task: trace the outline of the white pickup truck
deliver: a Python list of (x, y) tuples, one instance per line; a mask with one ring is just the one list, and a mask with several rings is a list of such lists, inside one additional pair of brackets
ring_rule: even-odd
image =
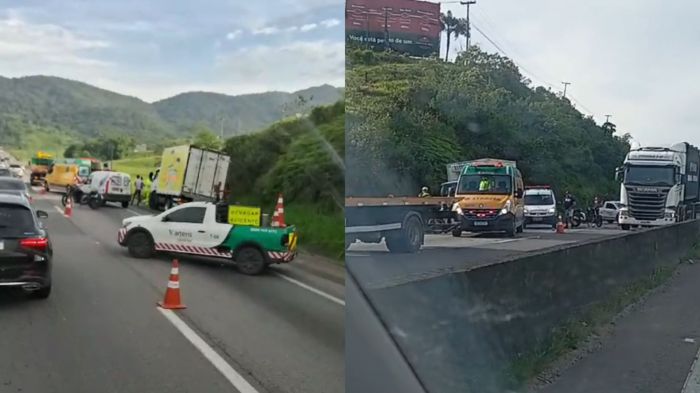
[(228, 223), (228, 206), (223, 204), (215, 204), (208, 202), (191, 202), (177, 206), (157, 215), (136, 216), (124, 219), (118, 234), (118, 243), (128, 248), (129, 254), (138, 258), (149, 258), (156, 252), (170, 252), (228, 259), (233, 261), (242, 273), (253, 275), (262, 273), (270, 264), (291, 262), (296, 255), (297, 243), (297, 234), (294, 226), (283, 228), (272, 228), (252, 226), (232, 225)]

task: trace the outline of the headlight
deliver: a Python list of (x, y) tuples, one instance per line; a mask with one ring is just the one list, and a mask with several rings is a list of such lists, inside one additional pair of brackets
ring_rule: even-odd
[(511, 205), (511, 201), (509, 199), (501, 210), (500, 209), (499, 215), (503, 215), (509, 213)]
[(555, 208), (550, 208), (548, 211), (548, 213), (553, 214), (556, 212)]
[(669, 219), (673, 219), (675, 217), (675, 213), (673, 212), (667, 212), (664, 214), (664, 218)]
[(463, 215), (463, 212), (460, 206), (459, 207), (459, 203), (454, 203), (453, 208), (452, 206), (452, 211), (453, 211), (460, 215)]
[(528, 209), (526, 208), (524, 208), (524, 213), (528, 213)]

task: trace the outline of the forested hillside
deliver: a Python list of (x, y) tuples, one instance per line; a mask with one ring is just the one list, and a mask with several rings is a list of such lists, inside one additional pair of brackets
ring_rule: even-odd
[(231, 157), (228, 185), (231, 190), (231, 199), (265, 206), (271, 208), (275, 204), (277, 193), (283, 193), (286, 203), (285, 210), (288, 215), (288, 222), (299, 226), (303, 242), (335, 257), (341, 256), (343, 252), (343, 218), (345, 135), (345, 104), (341, 101), (333, 105), (315, 108), (306, 118), (280, 121), (261, 133), (231, 138), (226, 141), (225, 150)]
[(160, 144), (175, 138), (192, 137), (193, 131), (208, 127), (219, 135), (224, 117), (224, 135), (229, 136), (257, 131), (291, 114), (308, 111), (315, 106), (331, 104), (342, 98), (343, 90), (327, 85), (308, 89), (294, 93), (271, 92), (251, 95), (235, 96), (207, 93), (187, 93), (153, 104), (147, 103), (139, 99), (97, 88), (88, 84), (44, 75), (18, 78), (0, 78), (0, 144), (18, 150), (56, 150), (59, 154), (71, 143), (96, 141), (106, 138), (130, 137), (135, 143)]
[(609, 124), (602, 127), (582, 114), (567, 100), (541, 87), (533, 88), (508, 58), (474, 49), (470, 56), (469, 66), (435, 60), (415, 60), (396, 55), (359, 50), (349, 50), (347, 71), (348, 153), (346, 184), (348, 195), (416, 194), (423, 184), (434, 190), (446, 179), (445, 166), (449, 162), (488, 157), (517, 160), (527, 184), (551, 184), (560, 192), (569, 189), (585, 200), (595, 194), (615, 195), (617, 191), (614, 175), (615, 166), (620, 165), (629, 146), (627, 136), (617, 135)]

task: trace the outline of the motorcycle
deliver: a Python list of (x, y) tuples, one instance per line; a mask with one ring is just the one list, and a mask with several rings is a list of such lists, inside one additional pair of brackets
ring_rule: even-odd
[(599, 215), (594, 208), (589, 208), (585, 211), (579, 209), (575, 209), (573, 214), (572, 221), (572, 228), (580, 227), (579, 226), (584, 223), (588, 224), (588, 228), (593, 225), (599, 228), (602, 227), (603, 223), (602, 216)]

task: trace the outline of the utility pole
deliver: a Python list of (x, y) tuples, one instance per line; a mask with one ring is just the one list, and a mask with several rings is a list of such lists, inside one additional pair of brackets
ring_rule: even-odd
[(388, 19), (388, 10), (385, 6), (384, 9), (384, 42), (385, 50), (388, 51), (390, 47), (389, 46), (389, 40)]
[(562, 82), (562, 83), (564, 86), (563, 94), (563, 98), (566, 98), (566, 93), (568, 85), (572, 84), (569, 82)]
[(470, 6), (476, 4), (476, 0), (469, 0), (467, 1), (460, 1), (460, 5), (466, 5), (467, 9), (467, 13), (466, 22), (467, 23), (466, 30), (466, 43), (465, 62), (466, 66), (470, 48), (471, 29), (470, 22)]
[(606, 119), (606, 123), (609, 123), (609, 118), (612, 116), (610, 115), (605, 115)]

